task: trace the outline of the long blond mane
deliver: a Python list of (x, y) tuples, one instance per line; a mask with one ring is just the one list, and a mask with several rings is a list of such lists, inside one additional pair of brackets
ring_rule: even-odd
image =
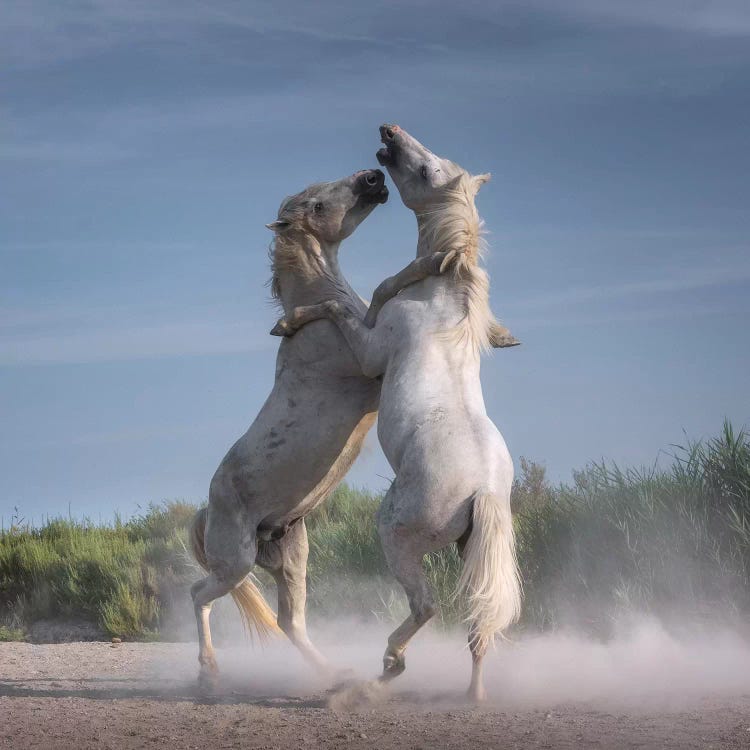
[(446, 185), (437, 204), (432, 204), (429, 211), (419, 214), (422, 232), (432, 252), (448, 252), (442, 268), (450, 268), (455, 278), (457, 291), (463, 298), (464, 316), (458, 325), (447, 334), (457, 343), (466, 342), (475, 349), (485, 351), (490, 348), (493, 337), (505, 329), (492, 314), (489, 304), (489, 276), (479, 263), (486, 251), (484, 226), (475, 206), (475, 197), (480, 186), (490, 178), (485, 175), (473, 176), (462, 170), (460, 175)]
[(268, 282), (273, 300), (279, 301), (281, 296), (280, 276), (283, 271), (292, 269), (304, 272), (309, 271), (309, 264), (306, 260), (305, 253), (301, 243), (290, 238), (276, 235), (270, 244), (268, 254), (271, 267), (271, 277)]
[[(286, 197), (281, 203), (275, 224), (284, 224), (284, 229), (275, 228), (275, 234), (268, 251), (271, 268), (271, 277), (269, 283), (273, 300), (279, 301), (281, 295), (280, 278), (282, 271), (293, 271), (305, 279), (310, 280), (322, 276), (329, 276), (328, 269), (319, 262), (321, 257), (320, 246), (317, 240), (310, 232), (303, 229), (302, 222), (304, 215), (303, 207), (306, 196), (322, 183), (315, 183), (296, 195)], [(271, 229), (275, 225), (268, 225)], [(335, 283), (336, 279), (331, 278)]]

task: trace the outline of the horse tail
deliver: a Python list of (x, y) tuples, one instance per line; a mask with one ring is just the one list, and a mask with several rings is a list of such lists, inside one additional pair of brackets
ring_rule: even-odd
[[(230, 593), (240, 613), (243, 624), (247, 632), (251, 633), (255, 632), (262, 641), (272, 635), (281, 634), (275, 614), (265, 600), (259, 589), (248, 576), (235, 588)], [(204, 570), (210, 572), (204, 544), (206, 522), (208, 508), (202, 508), (195, 515), (190, 531), (189, 540), (192, 553), (195, 559)]]
[(193, 519), (190, 530), (189, 537), (190, 548), (194, 558), (203, 570), (209, 572), (208, 561), (205, 553), (204, 542), (206, 519), (208, 508), (202, 508), (198, 510)]
[(463, 594), (468, 604), (467, 620), (470, 624), (472, 645), (483, 652), (492, 643), (497, 632), (501, 632), (518, 619), (521, 607), (522, 589), (515, 548), (515, 537), (509, 504), (490, 492), (480, 491), (474, 495), (471, 532), (463, 551), (463, 567), (458, 583), (458, 593)]

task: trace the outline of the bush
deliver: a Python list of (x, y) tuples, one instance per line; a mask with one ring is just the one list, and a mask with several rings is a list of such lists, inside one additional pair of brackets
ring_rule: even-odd
[(524, 622), (539, 629), (569, 623), (606, 634), (617, 620), (631, 611), (648, 612), (667, 620), (696, 619), (745, 617), (750, 609), (750, 440), (745, 432), (735, 433), (727, 422), (720, 436), (709, 441), (676, 446), (667, 469), (621, 470), (616, 466), (594, 464), (575, 474), (573, 487), (562, 486), (551, 492), (549, 503), (520, 512), (517, 517), (519, 553), (526, 591)]
[[(634, 611), (651, 613), (665, 620), (721, 618), (740, 621), (750, 615), (750, 437), (726, 423), (720, 435), (710, 440), (675, 446), (669, 467), (636, 470), (595, 463), (574, 474), (573, 484), (551, 487), (542, 466), (522, 458), (513, 491), (519, 562), (526, 592), (521, 626), (541, 630), (573, 624), (606, 635), (621, 618)], [(97, 623), (109, 635), (132, 638), (172, 637), (176, 613), (190, 611), (188, 586), (201, 575), (185, 549), (188, 526), (197, 507), (183, 502), (150, 505), (144, 513), (128, 521), (104, 525), (60, 519), (49, 520), (42, 528), (31, 528), (15, 516), (11, 528), (0, 533), (0, 640), (23, 636), (23, 628), (42, 618), (85, 618)], [(405, 597), (386, 567), (374, 520), (381, 497), (343, 485), (307, 519), (310, 543), (308, 606), (312, 617), (366, 614), (394, 622), (407, 615)], [(461, 619), (461, 605), (452, 597), (461, 564), (454, 546), (425, 558), (425, 568), (440, 607), (438, 622), (449, 626)]]
[(105, 632), (113, 636), (140, 638), (152, 637), (160, 625), (160, 600), (174, 600), (174, 587), (187, 587), (189, 578), (195, 577), (192, 565), (184, 552), (180, 537), (196, 508), (180, 503), (166, 503), (160, 506), (152, 506), (146, 514), (124, 524), (118, 521), (111, 525), (95, 525), (88, 521), (52, 519), (39, 529), (15, 525), (0, 535), (0, 620), (14, 620), (28, 626), (37, 620), (59, 618), (83, 619), (98, 623)]

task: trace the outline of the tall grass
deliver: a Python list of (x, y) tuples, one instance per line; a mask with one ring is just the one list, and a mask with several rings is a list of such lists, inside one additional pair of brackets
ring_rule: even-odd
[(633, 611), (646, 612), (672, 620), (746, 617), (750, 609), (750, 440), (744, 431), (737, 432), (726, 422), (720, 435), (710, 440), (674, 446), (669, 467), (625, 471), (613, 465), (593, 464), (574, 475), (573, 485), (543, 490), (549, 493), (549, 501), (530, 508), (519, 507), (516, 516), (519, 551), (526, 586), (525, 621), (539, 628), (571, 623), (606, 633), (619, 618)]
[[(540, 465), (521, 459), (513, 496), (519, 556), (526, 593), (521, 627), (544, 629), (573, 625), (606, 635), (629, 612), (648, 612), (664, 619), (746, 619), (750, 611), (750, 437), (727, 423), (716, 438), (673, 447), (667, 467), (634, 470), (596, 462), (575, 474), (572, 484), (551, 487)], [(135, 519), (106, 525), (55, 519), (36, 529), (19, 522), (0, 532), (0, 640), (17, 637), (38, 619), (81, 618), (94, 622), (107, 634), (133, 638), (172, 637), (175, 621), (190, 613), (188, 586), (200, 575), (184, 549), (187, 527), (197, 507), (183, 502), (153, 506)], [(405, 597), (387, 570), (374, 525), (380, 496), (342, 486), (308, 521), (310, 544), (308, 604), (311, 616), (364, 616), (396, 620), (406, 615)], [(447, 626), (460, 619), (460, 603), (452, 598), (460, 563), (455, 548), (425, 558), (425, 567), (440, 606), (439, 622)]]
[[(378, 539), (375, 516), (382, 497), (365, 491), (353, 489), (345, 485), (338, 488), (324, 506), (311, 515), (308, 524), (310, 544), (308, 601), (313, 618), (318, 612), (325, 617), (366, 613), (378, 619), (393, 621), (405, 617), (408, 613), (405, 597), (389, 571)], [(439, 604), (438, 622), (445, 625), (454, 623), (458, 615), (457, 605), (453, 596), (460, 562), (454, 547), (425, 557), (424, 566)]]
[(160, 607), (170, 599), (171, 590), (190, 574), (191, 566), (183, 551), (180, 535), (195, 509), (184, 503), (169, 503), (152, 507), (145, 514), (125, 523), (118, 521), (111, 525), (98, 525), (66, 519), (49, 520), (41, 529), (15, 525), (0, 533), (0, 610), (6, 623), (28, 625), (38, 620), (60, 618), (81, 619), (96, 622), (109, 635), (145, 638), (156, 636), (160, 622)]

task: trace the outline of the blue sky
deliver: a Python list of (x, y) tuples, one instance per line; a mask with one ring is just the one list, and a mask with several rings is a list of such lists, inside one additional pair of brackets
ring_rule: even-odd
[[(204, 499), (212, 472), (231, 443), (246, 429), (270, 389), (277, 341), (266, 335), (276, 316), (266, 287), (268, 230), (281, 198), (310, 184), (374, 166), (380, 122), (399, 122), (439, 154), (494, 176), (478, 200), (490, 234), (493, 307), (525, 345), (486, 357), (482, 375), (488, 409), (514, 454), (544, 461), (556, 481), (594, 458), (649, 465), (668, 444), (715, 433), (726, 415), (738, 425), (750, 423), (750, 240), (750, 7), (744, 2), (655, 2), (592, 0), (505, 2), (212, 2), (11, 2), (0, 11), (0, 63), (2, 70), (0, 164), (0, 514), (7, 519), (16, 505), (28, 519), (59, 513), (108, 517), (163, 498)], [(396, 198), (377, 210), (342, 248), (343, 269), (363, 296), (414, 255), (414, 219)], [(373, 433), (349, 480), (379, 490), (391, 475)]]

